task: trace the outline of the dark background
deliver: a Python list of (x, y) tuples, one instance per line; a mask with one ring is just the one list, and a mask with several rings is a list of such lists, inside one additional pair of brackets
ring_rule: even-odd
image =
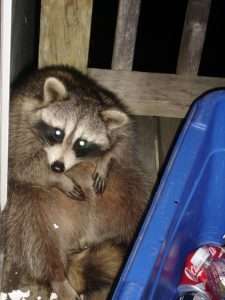
[[(169, 73), (175, 73), (180, 43), (187, 4), (188, 0), (169, 0), (171, 1), (142, 0), (136, 45), (133, 70), (156, 72)], [(110, 68), (111, 64), (112, 55), (118, 5), (118, 0), (109, 0), (105, 1), (99, 0), (94, 0), (94, 4), (89, 60), (89, 67)], [(200, 66), (199, 75), (225, 77), (225, 0), (212, 0), (212, 3), (207, 32), (202, 58)]]

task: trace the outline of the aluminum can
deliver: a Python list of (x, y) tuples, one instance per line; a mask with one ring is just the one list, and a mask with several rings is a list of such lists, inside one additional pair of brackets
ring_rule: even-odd
[(220, 300), (225, 299), (225, 291), (223, 295), (223, 291), (225, 290), (225, 284), (222, 283), (225, 282), (225, 251), (223, 247), (215, 246), (211, 245), (207, 245), (201, 247), (194, 251), (189, 254), (186, 259), (184, 268), (180, 283), (178, 287), (178, 293), (180, 297), (177, 299), (209, 300)]

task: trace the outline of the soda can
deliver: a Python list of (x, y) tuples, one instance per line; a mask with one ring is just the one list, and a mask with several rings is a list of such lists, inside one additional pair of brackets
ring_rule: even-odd
[[(213, 269), (215, 274), (215, 267), (213, 264), (216, 261), (225, 261), (225, 252), (224, 248), (218, 246), (206, 245), (192, 252), (188, 255), (186, 259), (184, 268), (180, 283), (178, 287), (178, 291), (181, 300), (183, 296), (184, 297), (188, 297), (195, 300), (221, 300), (215, 294), (212, 290), (210, 280), (212, 271)], [(217, 287), (218, 285), (218, 275), (217, 278)], [(209, 267), (214, 266), (214, 269)], [(187, 298), (183, 298), (184, 300), (189, 299)], [(215, 287), (214, 283), (213, 287)]]
[(207, 279), (206, 286), (207, 288), (216, 299), (225, 299), (225, 259), (216, 259), (218, 260), (214, 260), (209, 266), (206, 271), (207, 273)]

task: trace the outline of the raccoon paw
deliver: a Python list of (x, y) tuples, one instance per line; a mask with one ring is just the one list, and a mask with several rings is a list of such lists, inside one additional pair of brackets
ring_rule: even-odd
[(103, 176), (97, 172), (96, 171), (93, 175), (93, 186), (97, 194), (98, 193), (103, 193), (105, 189), (106, 185), (106, 179), (104, 175)]
[(72, 190), (73, 191), (68, 191), (67, 194), (69, 197), (75, 200), (84, 201), (85, 199), (85, 195), (81, 187), (76, 183), (75, 182)]
[(80, 200), (81, 201), (85, 199), (85, 195), (81, 187), (75, 181), (63, 174), (64, 175), (62, 175), (55, 177), (54, 178), (56, 187), (57, 187), (62, 191), (69, 197), (76, 200)]

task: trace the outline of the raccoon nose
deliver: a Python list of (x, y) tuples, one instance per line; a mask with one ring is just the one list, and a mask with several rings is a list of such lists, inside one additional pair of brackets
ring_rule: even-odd
[(51, 169), (55, 172), (60, 173), (64, 172), (65, 169), (64, 164), (64, 163), (59, 161), (55, 161), (51, 166)]

